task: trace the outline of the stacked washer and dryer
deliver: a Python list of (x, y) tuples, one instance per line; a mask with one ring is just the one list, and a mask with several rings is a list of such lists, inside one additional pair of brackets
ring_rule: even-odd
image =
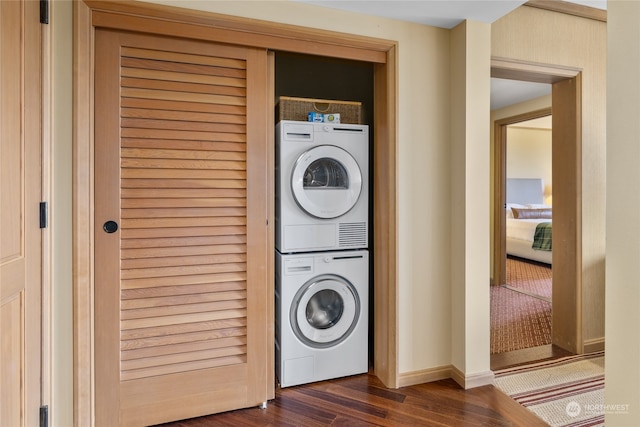
[(368, 372), (368, 323), (369, 297), (368, 212), (369, 141), (367, 125), (317, 123), (283, 120), (276, 125), (276, 237), (276, 296), (276, 373), (281, 387), (285, 387)]

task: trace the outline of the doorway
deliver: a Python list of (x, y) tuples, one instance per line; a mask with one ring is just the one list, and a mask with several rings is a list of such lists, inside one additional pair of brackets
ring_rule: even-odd
[[(580, 196), (581, 170), (580, 156), (581, 150), (581, 75), (578, 69), (566, 69), (539, 64), (516, 62), (495, 58), (492, 62), (492, 77), (552, 84), (552, 153), (553, 159), (552, 174), (555, 184), (553, 190), (554, 203), (553, 208), (554, 223), (563, 225), (555, 227), (553, 253), (553, 281), (564, 283), (562, 287), (556, 286), (552, 293), (552, 346), (574, 354), (583, 352), (582, 335), (581, 302), (580, 298), (581, 282), (581, 212)], [(506, 263), (505, 233), (506, 211), (506, 123), (495, 126), (494, 171), (494, 259), (493, 272), (494, 284), (504, 283)], [(512, 122), (523, 121), (524, 116)], [(539, 116), (545, 115), (539, 111)]]
[[(505, 230), (496, 230), (495, 236), (506, 249), (501, 281), (495, 281), (491, 291), (491, 348), (492, 360), (500, 358), (511, 358), (515, 355), (524, 355), (538, 347), (550, 345), (551, 339), (552, 255), (550, 237), (547, 245), (540, 245), (541, 240), (533, 240), (537, 236), (546, 236), (535, 231), (539, 228), (545, 230), (550, 229), (552, 208), (552, 179), (551, 162), (552, 156), (551, 107), (543, 108), (502, 118), (506, 114), (527, 110), (550, 103), (550, 99), (541, 97), (529, 102), (521, 101), (517, 104), (505, 107), (496, 112), (495, 131), (497, 144), (504, 148), (506, 189), (505, 218)], [(543, 96), (551, 91), (550, 85), (539, 85), (541, 92), (533, 96)]]

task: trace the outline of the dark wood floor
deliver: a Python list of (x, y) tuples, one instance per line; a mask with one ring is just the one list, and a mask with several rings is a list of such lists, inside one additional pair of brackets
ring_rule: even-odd
[(166, 424), (162, 427), (247, 426), (288, 426), (295, 427), (330, 426), (513, 426), (524, 426), (531, 427), (548, 425), (493, 386), (485, 386), (463, 391), (453, 380), (445, 380), (397, 389), (386, 389), (375, 376), (367, 374), (276, 390), (276, 399), (269, 402), (266, 409), (252, 408)]
[[(356, 376), (276, 390), (276, 398), (269, 402), (266, 409), (252, 408), (164, 424), (161, 427), (192, 427), (225, 426), (242, 427), (283, 426), (300, 427), (331, 426), (448, 426), (462, 427), (471, 426), (523, 426), (530, 427), (548, 425), (492, 385), (464, 390), (451, 379), (396, 389), (387, 389), (373, 374)], [(568, 356), (572, 354), (550, 344), (549, 345), (491, 355), (491, 370), (497, 370), (522, 364)]]
[[(453, 426), (457, 427), (476, 426), (523, 426), (530, 427), (548, 425), (492, 385), (464, 390), (452, 380), (445, 380), (396, 389), (387, 389), (373, 374), (356, 376), (276, 390), (276, 398), (269, 402), (266, 409), (251, 408), (165, 424), (161, 427), (195, 427), (224, 426), (243, 427), (281, 426), (302, 427), (329, 426)], [(491, 369), (495, 370), (518, 365), (568, 356), (572, 354), (554, 346), (549, 345), (491, 355)]]

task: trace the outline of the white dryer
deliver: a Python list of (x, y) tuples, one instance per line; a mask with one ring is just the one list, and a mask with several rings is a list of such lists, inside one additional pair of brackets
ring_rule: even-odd
[(319, 253), (295, 254), (281, 254), (276, 251), (276, 372), (281, 387), (285, 387), (368, 372), (368, 250)]
[(291, 121), (281, 121), (276, 127), (276, 234), (275, 239), (276, 249), (283, 253), (322, 251), (342, 249), (363, 249), (368, 247), (369, 161), (368, 125), (336, 124)]

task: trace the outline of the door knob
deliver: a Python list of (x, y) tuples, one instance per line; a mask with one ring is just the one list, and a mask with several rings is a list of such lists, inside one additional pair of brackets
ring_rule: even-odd
[(118, 230), (118, 226), (117, 222), (113, 221), (110, 220), (110, 221), (105, 222), (103, 226), (103, 230), (107, 233), (113, 233), (117, 231)]

